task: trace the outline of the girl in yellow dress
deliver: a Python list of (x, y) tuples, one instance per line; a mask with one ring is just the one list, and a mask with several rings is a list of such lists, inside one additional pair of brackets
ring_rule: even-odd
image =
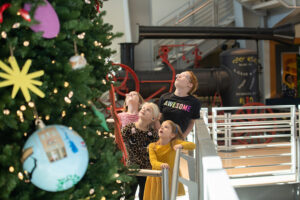
[[(159, 130), (159, 141), (149, 144), (149, 153), (150, 161), (153, 170), (160, 170), (164, 168), (169, 169), (169, 190), (170, 192), (172, 180), (172, 176), (176, 151), (176, 149), (184, 149), (191, 150), (195, 149), (196, 145), (194, 143), (190, 142), (183, 141), (183, 137), (182, 132), (179, 126), (170, 120), (165, 120), (162, 124)], [(151, 177), (147, 177), (144, 193), (144, 200), (162, 200), (162, 185), (160, 177)], [(178, 185), (178, 191), (177, 195), (180, 196), (185, 194), (183, 186), (180, 182)]]

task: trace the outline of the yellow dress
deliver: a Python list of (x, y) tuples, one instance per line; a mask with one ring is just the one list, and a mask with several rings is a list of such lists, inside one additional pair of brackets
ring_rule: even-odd
[[(170, 166), (169, 173), (169, 193), (171, 189), (171, 187), (173, 170), (175, 159), (176, 151), (172, 148), (170, 143), (169, 143), (165, 145), (161, 145), (153, 143), (152, 142), (149, 146), (149, 154), (150, 160), (152, 167), (153, 170), (161, 170), (161, 165), (162, 163), (166, 163)], [(146, 181), (144, 193), (144, 200), (161, 200), (162, 198), (162, 190), (161, 177), (152, 177), (148, 176)], [(185, 149), (190, 150), (195, 149), (196, 145), (192, 142), (188, 142), (176, 139), (177, 140), (172, 141), (173, 146), (177, 144), (182, 144), (184, 150)], [(182, 184), (180, 182), (178, 185), (178, 191), (177, 196), (185, 195), (184, 189)], [(179, 172), (179, 176), (181, 176), (180, 174)]]

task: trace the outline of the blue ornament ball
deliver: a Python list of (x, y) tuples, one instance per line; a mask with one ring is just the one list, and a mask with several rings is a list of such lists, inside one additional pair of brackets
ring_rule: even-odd
[(41, 189), (52, 192), (67, 190), (79, 182), (84, 175), (87, 169), (89, 158), (86, 145), (82, 138), (74, 131), (69, 129), (70, 128), (60, 125), (50, 125), (52, 126), (47, 126), (34, 132), (27, 140), (23, 149), (22, 162), (23, 160), (23, 169), (27, 172), (32, 183)]

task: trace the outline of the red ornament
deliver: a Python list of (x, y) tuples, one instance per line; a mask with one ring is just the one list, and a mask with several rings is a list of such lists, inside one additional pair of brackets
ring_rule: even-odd
[(10, 3), (7, 3), (3, 4), (0, 8), (0, 23), (4, 22), (3, 21), (3, 13), (6, 9), (10, 7), (12, 5)]
[[(96, 5), (96, 9), (99, 14), (100, 12), (100, 3), (96, 0), (95, 1)], [(102, 7), (102, 6), (101, 5), (101, 7)]]
[[(7, 3), (3, 4), (0, 8), (0, 23), (3, 23), (3, 13), (6, 9), (10, 7), (11, 5), (10, 3)], [(30, 22), (31, 20), (29, 13), (27, 11), (23, 9), (19, 9), (19, 12), (23, 19), (25, 19), (25, 20)]]
[(21, 16), (24, 18), (22, 19), (26, 19), (25, 20), (30, 22), (31, 20), (29, 13), (29, 12), (24, 9), (20, 9), (19, 11)]

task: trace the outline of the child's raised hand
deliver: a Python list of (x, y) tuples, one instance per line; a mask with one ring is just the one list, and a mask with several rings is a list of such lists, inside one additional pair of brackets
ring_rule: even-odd
[(173, 148), (176, 152), (177, 149), (182, 149), (184, 147), (180, 144), (176, 144), (176, 146), (175, 144)]
[(166, 163), (162, 163), (161, 166), (162, 170), (164, 168), (169, 169), (169, 165)]

